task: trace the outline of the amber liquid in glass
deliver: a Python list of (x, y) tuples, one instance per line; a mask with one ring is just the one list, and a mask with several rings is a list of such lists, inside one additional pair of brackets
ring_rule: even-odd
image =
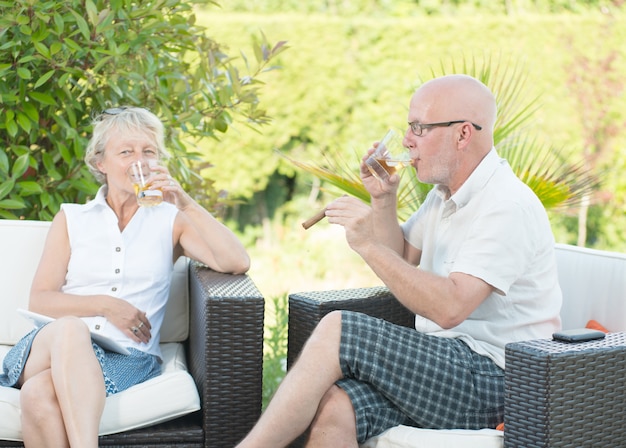
[(137, 199), (138, 205), (145, 207), (149, 207), (161, 204), (163, 200), (162, 193), (160, 190), (150, 190), (148, 186), (143, 188), (137, 184), (133, 184)]
[(382, 158), (376, 158), (375, 160), (381, 165), (390, 176), (394, 174), (399, 170), (403, 168), (411, 166), (411, 160), (397, 160)]

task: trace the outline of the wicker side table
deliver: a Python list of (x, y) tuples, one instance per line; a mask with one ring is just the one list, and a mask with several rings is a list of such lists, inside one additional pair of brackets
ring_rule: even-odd
[(505, 447), (510, 448), (541, 448), (626, 447), (626, 333), (611, 333), (603, 340), (580, 343), (567, 343), (550, 340), (537, 340), (507, 344), (506, 349), (505, 418)]

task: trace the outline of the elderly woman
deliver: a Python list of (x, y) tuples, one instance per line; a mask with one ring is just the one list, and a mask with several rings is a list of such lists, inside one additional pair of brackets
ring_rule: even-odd
[[(40, 263), (33, 281), (29, 309), (58, 319), (26, 335), (6, 357), (0, 384), (21, 388), (22, 422), (25, 446), (42, 447), (97, 447), (99, 423), (107, 395), (114, 394), (160, 374), (160, 330), (164, 315), (174, 261), (181, 255), (197, 260), (220, 272), (243, 273), (249, 269), (249, 258), (245, 249), (233, 233), (190, 197), (169, 175), (167, 168), (160, 163), (168, 155), (164, 147), (163, 125), (155, 115), (143, 108), (124, 107), (106, 110), (95, 119), (93, 135), (86, 152), (85, 162), (102, 185), (95, 199), (83, 205), (64, 203), (52, 222)], [(131, 163), (138, 160), (149, 161), (154, 175), (150, 189), (162, 191), (164, 203), (153, 207), (139, 207), (127, 170)], [(128, 349), (129, 355), (107, 351), (91, 340), (90, 329), (102, 333)]]

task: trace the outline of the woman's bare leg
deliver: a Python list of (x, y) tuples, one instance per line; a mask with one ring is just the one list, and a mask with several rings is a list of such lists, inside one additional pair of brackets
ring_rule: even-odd
[(25, 447), (60, 448), (69, 447), (66, 431), (54, 389), (50, 370), (46, 370), (27, 380), (20, 392), (22, 433)]
[(105, 387), (101, 368), (93, 351), (89, 332), (86, 326), (79, 318), (60, 318), (43, 328), (35, 339), (23, 373), (24, 385), (37, 374), (49, 368), (52, 383), (70, 446), (75, 447), (98, 448), (98, 431), (105, 400)]

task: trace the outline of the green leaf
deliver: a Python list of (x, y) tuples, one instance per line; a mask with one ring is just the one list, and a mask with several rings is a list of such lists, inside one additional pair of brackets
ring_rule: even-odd
[(61, 34), (63, 32), (64, 28), (64, 20), (62, 15), (56, 12), (53, 16), (57, 34)]
[(63, 46), (61, 42), (57, 41), (54, 41), (50, 46), (50, 53), (52, 56), (56, 54), (60, 51), (62, 50)]
[(27, 115), (21, 112), (17, 112), (17, 121), (22, 129), (28, 134), (31, 130), (32, 125), (30, 120)]
[(0, 198), (3, 198), (9, 194), (13, 189), (15, 184), (14, 180), (9, 178), (4, 182), (0, 184)]
[(43, 44), (39, 42), (33, 42), (33, 46), (35, 47), (36, 51), (47, 59), (49, 59), (51, 55), (50, 54), (50, 50)]
[(8, 132), (11, 137), (15, 137), (16, 136), (19, 129), (17, 124), (15, 120), (7, 118), (5, 122), (5, 125)]
[(8, 150), (3, 150), (5, 151), (0, 151), (0, 174), (4, 175), (8, 175), (9, 171), (9, 159), (7, 155)]
[(85, 9), (86, 9), (89, 20), (94, 27), (98, 26), (99, 21), (98, 12), (97, 8), (95, 4), (92, 0), (86, 0), (85, 3)]
[(17, 70), (17, 75), (22, 79), (27, 80), (31, 79), (31, 75), (32, 77), (30, 70), (24, 67), (18, 67)]
[(16, 179), (22, 176), (27, 170), (30, 156), (27, 152), (17, 158), (13, 166), (12, 171), (12, 178)]
[(72, 52), (77, 53), (81, 51), (82, 49), (83, 48), (72, 39), (68, 37), (64, 38), (64, 42), (66, 45)]
[(98, 73), (102, 68), (103, 67), (113, 59), (113, 56), (106, 56), (104, 57), (100, 57), (98, 61), (94, 67), (93, 68), (93, 72)]
[(7, 212), (7, 211), (0, 208), (0, 217), (3, 219), (16, 220), (21, 218), (15, 215), (15, 214)]
[(20, 189), (24, 196), (42, 193), (43, 189), (41, 187), (37, 182), (31, 181), (22, 181), (17, 183), (17, 187)]
[(29, 36), (32, 34), (32, 28), (29, 26), (25, 25), (21, 25), (19, 28), (21, 33), (22, 33)]
[(130, 47), (128, 43), (123, 43), (118, 46), (116, 53), (119, 56), (121, 56), (127, 53), (128, 52)]
[(73, 159), (73, 155), (72, 154), (66, 145), (59, 145), (59, 151), (61, 155), (61, 156), (66, 163), (71, 163)]
[(49, 31), (46, 26), (39, 26), (39, 27), (36, 31), (31, 37), (31, 39), (34, 43), (38, 43), (46, 39), (49, 35)]
[(88, 25), (84, 18), (74, 10), (70, 10), (70, 12), (74, 17), (76, 21), (76, 23), (79, 29), (85, 40), (90, 41), (91, 36), (90, 35), (90, 30)]
[(34, 100), (42, 104), (54, 106), (56, 106), (56, 102), (52, 96), (50, 94), (41, 92), (33, 92), (28, 92), (28, 96)]
[(26, 205), (24, 201), (15, 199), (2, 199), (4, 200), (0, 200), (0, 208), (9, 209), (20, 209), (25, 208)]
[(40, 87), (44, 84), (55, 74), (55, 70), (53, 69), (47, 72), (38, 79), (34, 86), (35, 90), (36, 89)]

